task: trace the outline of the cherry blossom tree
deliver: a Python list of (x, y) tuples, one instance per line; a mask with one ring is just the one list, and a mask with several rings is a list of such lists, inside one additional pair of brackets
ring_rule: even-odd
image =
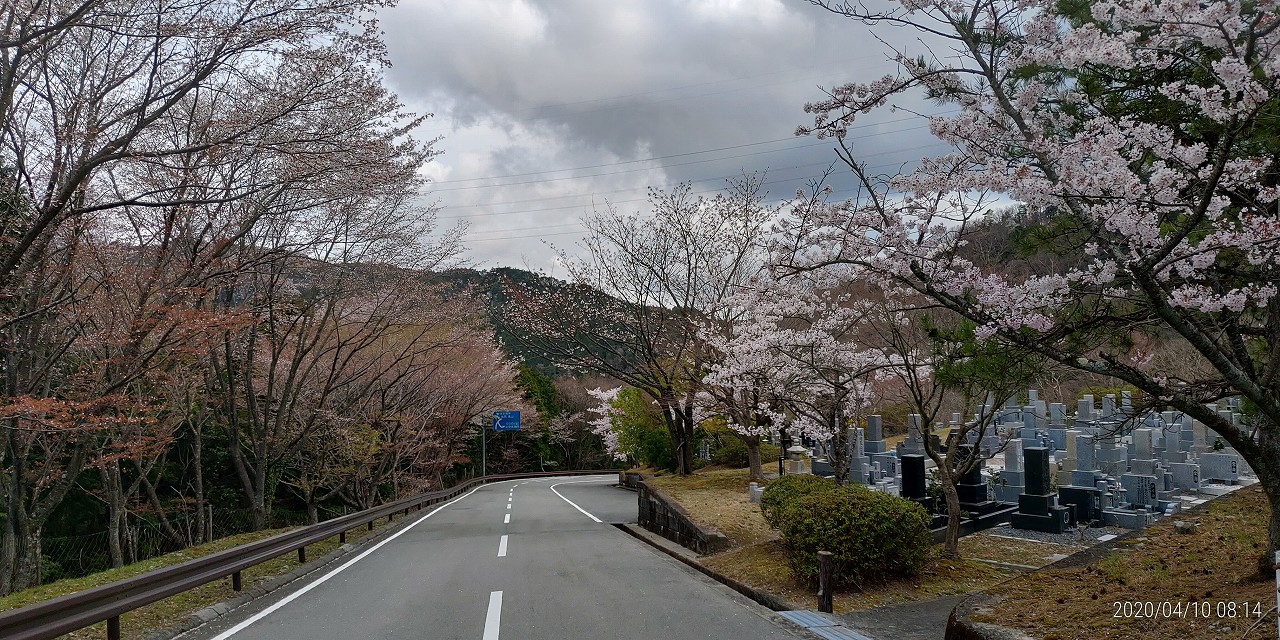
[[(39, 537), (42, 524), (89, 463), (101, 469), (115, 515), (135, 488), (150, 494), (148, 472), (164, 454), (165, 431), (180, 423), (196, 431), (210, 412), (183, 407), (139, 422), (137, 407), (155, 407), (166, 394), (161, 381), (196, 371), (192, 348), (207, 356), (207, 338), (243, 331), (233, 285), (259, 266), (302, 255), (332, 261), (367, 261), (381, 240), (380, 260), (404, 264), (416, 253), (424, 266), (456, 249), (456, 233), (433, 247), (418, 241), (431, 218), (408, 204), (420, 184), (416, 171), (435, 151), (408, 135), (423, 118), (403, 113), (398, 100), (380, 84), (384, 55), (371, 15), (384, 2), (215, 0), (176, 5), (121, 0), (8, 2), (0, 34), (0, 347), (3, 358), (4, 451), (0, 454), (8, 509), (0, 549), (0, 593), (28, 586), (39, 580)], [(77, 406), (120, 418), (86, 421)]]
[[(976, 469), (984, 458), (1004, 450), (1015, 431), (996, 426), (997, 410), (1040, 375), (1040, 359), (1031, 354), (991, 342), (981, 342), (972, 338), (972, 329), (942, 309), (931, 309), (922, 301), (907, 299), (903, 308), (896, 308), (894, 300), (882, 306), (868, 320), (869, 330), (893, 363), (883, 371), (898, 382), (894, 392), (885, 396), (903, 399), (913, 413), (914, 424), (907, 425), (921, 438), (925, 455), (933, 461), (945, 503), (947, 522), (942, 554), (946, 557), (958, 557), (961, 520), (961, 508), (957, 486), (963, 477)], [(947, 408), (960, 408), (959, 419), (949, 421), (945, 442), (933, 443), (933, 425), (940, 425)], [(969, 440), (982, 444), (988, 435), (995, 436), (996, 448), (984, 454), (979, 446), (960, 447)]]
[[(1280, 278), (1280, 227), (1277, 212), (1280, 143), (1273, 133), (1280, 108), (1280, 19), (1276, 3), (1125, 0), (1097, 2), (1071, 9), (1059, 3), (986, 0), (935, 2), (910, 0), (878, 11), (855, 3), (820, 1), (813, 3), (870, 26), (898, 64), (898, 72), (872, 82), (841, 85), (806, 107), (815, 119), (798, 132), (831, 138), (863, 188), (856, 200), (797, 205), (779, 243), (805, 247), (787, 268), (815, 272), (836, 268), (894, 291), (920, 293), (975, 323), (978, 338), (1016, 346), (1067, 366), (1117, 379), (1138, 388), (1151, 403), (1179, 409), (1220, 434), (1256, 471), (1272, 505), (1270, 547), (1280, 549), (1280, 323), (1276, 283)], [(874, 175), (858, 156), (849, 123), (911, 91), (920, 91), (957, 111), (928, 118), (932, 133), (953, 148), (899, 175)], [(978, 269), (961, 251), (976, 222), (997, 203), (1009, 198), (1041, 216), (1044, 250), (1079, 256), (1070, 267), (1015, 276)], [(1136, 347), (1140, 335), (1150, 351), (1171, 340), (1190, 344), (1211, 367), (1209, 371), (1156, 370)], [(1242, 426), (1220, 416), (1207, 403), (1239, 395), (1252, 417)], [(892, 48), (891, 32), (919, 45), (917, 51)]]
[(571, 287), (515, 290), (505, 321), (513, 338), (556, 364), (608, 376), (641, 390), (656, 402), (676, 450), (678, 472), (686, 474), (693, 472), (695, 416), (700, 379), (712, 355), (701, 335), (700, 326), (726, 322), (724, 301), (762, 266), (763, 235), (774, 210), (764, 205), (758, 177), (749, 177), (712, 198), (693, 197), (687, 183), (667, 192), (655, 190), (650, 193), (651, 215), (621, 213), (608, 208), (583, 221), (590, 233), (581, 244), (587, 255), (580, 258), (561, 251), (560, 261), (569, 269)]
[[(730, 428), (757, 438), (768, 435), (771, 428), (784, 425), (827, 445), (838, 483), (846, 481), (850, 464), (846, 453), (847, 427), (856, 425), (872, 401), (872, 381), (888, 363), (883, 351), (865, 342), (861, 335), (871, 303), (828, 288), (800, 273), (783, 280), (761, 276), (734, 298), (747, 311), (734, 327), (732, 336), (712, 335), (709, 340), (724, 356), (710, 367), (703, 384), (728, 412)], [(753, 464), (758, 465), (758, 452)]]

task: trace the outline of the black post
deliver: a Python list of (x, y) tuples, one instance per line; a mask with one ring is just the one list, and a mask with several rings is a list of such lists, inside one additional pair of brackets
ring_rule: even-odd
[(306, 563), (306, 547), (304, 546), (298, 548), (297, 553), (298, 561), (301, 565)]
[(119, 616), (114, 616), (107, 619), (107, 636), (108, 640), (121, 640), (121, 629)]
[(341, 531), (339, 537), (340, 544), (345, 544), (346, 542), (346, 531)]
[(242, 579), (241, 572), (237, 571), (231, 575), (232, 581), (232, 587), (234, 591), (238, 592), (242, 590)]
[(374, 524), (372, 520), (367, 523), (367, 530), (372, 532), (374, 528)]
[(792, 441), (788, 436), (784, 427), (779, 427), (780, 439), (779, 437), (780, 453), (778, 461), (779, 477), (784, 476), (784, 462), (786, 458), (787, 451)]
[(819, 598), (818, 611), (825, 613), (833, 613), (833, 596), (831, 587), (832, 575), (832, 553), (828, 551), (819, 551), (818, 554), (820, 567), (819, 568)]

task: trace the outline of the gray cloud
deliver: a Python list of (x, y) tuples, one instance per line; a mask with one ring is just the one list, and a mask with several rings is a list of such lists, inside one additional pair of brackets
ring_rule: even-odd
[[(393, 66), (387, 80), (412, 108), (438, 114), (421, 130), (423, 135), (443, 135), (443, 155), (428, 168), (443, 221), (468, 220), (471, 257), (485, 265), (511, 264), (550, 268), (549, 253), (538, 240), (572, 245), (575, 221), (608, 199), (622, 208), (644, 210), (644, 188), (693, 180), (696, 190), (712, 191), (723, 186), (723, 176), (768, 169), (771, 193), (785, 198), (835, 158), (829, 146), (809, 138), (791, 139), (795, 126), (809, 121), (802, 104), (822, 97), (817, 87), (876, 77), (891, 69), (880, 47), (859, 25), (824, 12), (804, 2), (771, 0), (659, 0), (604, 2), (597, 0), (469, 0), (449, 3), (408, 0), (381, 17)], [(893, 165), (923, 156), (930, 141), (921, 119), (883, 111), (873, 115), (854, 141), (859, 154), (875, 164)]]

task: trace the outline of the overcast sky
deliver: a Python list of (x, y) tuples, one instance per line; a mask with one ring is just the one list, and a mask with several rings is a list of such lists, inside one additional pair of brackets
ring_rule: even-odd
[[(388, 83), (413, 110), (434, 113), (419, 135), (444, 137), (437, 148), (445, 152), (426, 168), (442, 224), (468, 221), (467, 257), (479, 267), (526, 266), (554, 273), (548, 242), (572, 250), (581, 233), (580, 219), (608, 203), (626, 211), (646, 211), (645, 189), (691, 181), (695, 192), (711, 194), (723, 188), (727, 177), (765, 170), (770, 196), (787, 197), (835, 160), (831, 142), (793, 135), (797, 125), (812, 123), (802, 105), (824, 97), (819, 88), (872, 79), (892, 70), (882, 46), (859, 24), (796, 0), (403, 0), (380, 17), (392, 63)], [(925, 120), (908, 112), (885, 110), (867, 117), (866, 126), (852, 131), (857, 156), (887, 170), (943, 149), (927, 133)], [(918, 103), (901, 105), (913, 110), (928, 109)]]

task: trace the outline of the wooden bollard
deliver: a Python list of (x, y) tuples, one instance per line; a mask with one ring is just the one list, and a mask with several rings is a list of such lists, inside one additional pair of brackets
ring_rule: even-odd
[(833, 597), (831, 585), (832, 579), (832, 553), (828, 551), (818, 551), (819, 565), (819, 598), (818, 611), (825, 613), (833, 613)]

